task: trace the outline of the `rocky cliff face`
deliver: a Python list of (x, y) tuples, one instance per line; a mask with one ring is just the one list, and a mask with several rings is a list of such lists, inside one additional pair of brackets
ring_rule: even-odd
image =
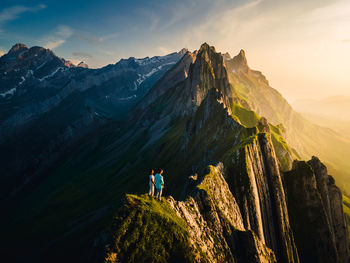
[[(232, 168), (232, 174), (229, 179), (234, 191), (239, 198), (241, 210), (244, 218), (245, 226), (254, 230), (263, 241), (271, 248), (275, 251), (277, 257), (280, 262), (298, 262), (298, 257), (297, 250), (295, 245), (292, 231), (289, 224), (289, 219), (284, 191), (275, 153), (270, 140), (269, 134), (261, 133), (254, 137), (251, 142), (243, 147), (236, 156), (235, 164)], [(243, 166), (238, 164), (244, 164)]]
[[(208, 171), (202, 175), (197, 174), (190, 176), (185, 187), (185, 201), (177, 201), (171, 197), (164, 199), (161, 205), (170, 208), (185, 225), (184, 232), (186, 253), (181, 256), (187, 255), (182, 262), (300, 262), (318, 262), (349, 262), (347, 234), (346, 224), (341, 206), (342, 202), (340, 191), (334, 184), (334, 180), (327, 174), (326, 167), (315, 157), (307, 163), (295, 161), (293, 165), (293, 170), (285, 174), (285, 189), (282, 183), (275, 154), (267, 133), (261, 133), (240, 147), (232, 161), (235, 165), (229, 169), (220, 163), (215, 166), (209, 166)], [(130, 262), (122, 258), (128, 251), (123, 249), (123, 241), (132, 247), (147, 241), (147, 234), (131, 240), (127, 237), (120, 238), (121, 228), (128, 228), (125, 222), (132, 222), (137, 218), (130, 218), (122, 224), (114, 223), (111, 232), (113, 236), (111, 241), (107, 244), (108, 249), (104, 257), (106, 262)], [(178, 251), (169, 246), (168, 253), (174, 258), (179, 258)], [(151, 232), (153, 228), (147, 225), (140, 225), (138, 231), (142, 232), (146, 231)], [(136, 252), (135, 258), (141, 257), (144, 252), (142, 248)], [(327, 210), (322, 201), (327, 199), (329, 204)], [(149, 256), (149, 260), (160, 260), (157, 256)], [(150, 214), (157, 213), (151, 207)], [(134, 231), (133, 226), (129, 226), (129, 231)], [(168, 258), (168, 262), (172, 262), (172, 258)], [(145, 195), (146, 200), (151, 199)], [(156, 230), (163, 232), (162, 228)], [(118, 211), (117, 218), (121, 215)], [(288, 210), (287, 205), (286, 196), (288, 200)], [(135, 208), (129, 207), (131, 211)]]
[[(235, 107), (244, 105), (245, 100), (237, 97), (228, 80), (228, 63), (235, 68), (235, 72), (243, 72), (247, 74), (256, 74), (249, 69), (243, 51), (232, 60), (218, 53), (205, 43), (196, 54), (187, 53), (182, 62), (186, 66), (184, 70), (178, 69), (171, 74), (179, 77), (171, 84), (157, 86), (157, 90), (152, 90), (149, 96), (149, 105), (143, 107), (143, 113), (137, 118), (156, 127), (166, 127), (167, 133), (172, 134), (172, 130), (180, 130), (181, 137), (178, 142), (181, 146), (180, 152), (184, 155), (184, 164), (178, 158), (178, 164), (191, 166), (192, 171), (197, 171), (197, 175), (191, 176), (179, 198), (168, 198), (167, 202), (178, 217), (183, 219), (186, 223), (189, 241), (194, 258), (199, 262), (309, 262), (337, 262), (338, 258), (337, 246), (334, 230), (330, 230), (330, 222), (334, 221), (332, 214), (342, 214), (331, 209), (331, 203), (336, 202), (336, 207), (340, 207), (339, 194), (330, 202), (329, 181), (321, 176), (317, 185), (325, 194), (315, 199), (314, 193), (310, 190), (312, 183), (303, 181), (302, 171), (295, 171), (299, 175), (292, 179), (286, 174), (283, 182), (280, 162), (275, 150), (277, 144), (272, 142), (274, 134), (279, 128), (268, 123), (267, 118), (257, 118), (256, 127), (248, 128), (242, 124), (248, 122)], [(340, 215), (337, 220), (339, 241), (338, 246), (346, 259), (348, 252), (343, 248), (347, 246), (345, 224)], [(317, 226), (312, 238), (307, 239), (304, 235), (304, 228), (311, 228), (316, 221)], [(186, 121), (186, 126), (172, 126), (171, 115), (173, 119), (180, 117)], [(298, 226), (299, 212), (306, 216), (307, 220)], [(323, 214), (322, 217), (308, 218), (312, 211)], [(202, 167), (209, 165), (210, 172), (204, 173)], [(297, 198), (293, 197), (293, 189), (301, 195)], [(121, 243), (115, 243), (108, 246), (120, 248)], [(154, 115), (154, 107), (163, 109)], [(291, 160), (291, 154), (286, 147), (288, 159)], [(323, 168), (319, 167), (319, 174), (325, 173)], [(304, 247), (306, 242), (313, 250)], [(329, 212), (322, 212), (324, 205)], [(293, 210), (295, 206), (299, 209), (297, 213)], [(155, 91), (159, 96), (151, 95)], [(170, 76), (165, 75), (163, 80)], [(124, 254), (125, 250), (118, 253)]]
[(292, 170), (285, 174), (285, 182), (287, 193), (289, 213), (291, 218), (291, 225), (293, 230), (301, 261), (306, 262), (312, 261), (319, 262), (349, 262), (347, 225), (345, 219), (342, 207), (342, 198), (340, 190), (335, 186), (333, 178), (328, 175), (326, 167), (320, 162), (318, 158), (314, 157), (308, 162), (294, 161)]
[[(255, 111), (258, 115), (266, 117), (271, 124), (283, 126), (283, 136), (291, 149), (293, 159), (309, 159), (312, 155), (316, 155), (326, 162), (337, 180), (339, 186), (343, 189), (348, 189), (350, 185), (349, 175), (350, 165), (348, 158), (350, 154), (349, 140), (346, 139), (344, 135), (336, 133), (329, 129), (315, 125), (311, 122), (304, 119), (302, 115), (295, 111), (277, 90), (271, 87), (267, 79), (261, 72), (251, 69), (248, 65), (243, 49), (238, 55), (233, 58), (226, 57), (225, 61), (230, 84), (237, 95), (245, 100), (248, 106), (245, 107)], [(287, 166), (287, 170), (291, 170), (291, 161)], [(331, 128), (331, 124), (327, 126)]]
[[(252, 230), (245, 230), (239, 208), (224, 178), (225, 174), (223, 164), (219, 163), (216, 167), (210, 165), (208, 174), (201, 178), (197, 175), (189, 177), (189, 185), (187, 190), (190, 191), (186, 201), (176, 201), (171, 197), (165, 200), (166, 204), (162, 204), (163, 208), (169, 206), (175, 213), (173, 217), (180, 217), (185, 223), (185, 235), (188, 240), (188, 248), (192, 256), (185, 257), (182, 262), (272, 262), (277, 262), (272, 250), (267, 247), (256, 235)], [(136, 240), (123, 239), (123, 241), (117, 236), (113, 235), (112, 241), (108, 246), (105, 262), (119, 262), (127, 251), (120, 249), (122, 246), (121, 242), (135, 242)], [(159, 258), (155, 255), (148, 259), (152, 261), (156, 260), (167, 260), (167, 262), (172, 262), (174, 257), (178, 258), (177, 251), (171, 245), (168, 252), (173, 258)], [(112, 233), (119, 233), (122, 226), (114, 223)], [(130, 246), (143, 243), (146, 235)], [(139, 231), (144, 232), (143, 228), (148, 228), (148, 225), (142, 225)], [(155, 209), (151, 209), (150, 213), (156, 214)], [(139, 249), (140, 256), (144, 252), (143, 249)]]

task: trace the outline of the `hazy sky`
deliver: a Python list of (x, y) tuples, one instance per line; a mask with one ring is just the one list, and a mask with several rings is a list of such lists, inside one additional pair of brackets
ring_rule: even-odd
[(53, 49), (57, 55), (76, 62), (84, 61), (92, 67), (97, 67), (116, 62), (121, 58), (160, 55), (179, 50), (184, 47), (195, 50), (204, 42), (214, 45), (218, 51), (227, 52), (234, 56), (242, 47), (246, 52), (248, 63), (252, 68), (262, 71), (267, 77), (272, 87), (276, 88), (290, 101), (301, 98), (319, 98), (339, 94), (350, 94), (350, 0), (259, 0), (255, 1), (203, 0), (179, 0), (175, 1), (155, 0), (129, 0), (125, 1), (107, 0), (102, 1), (74, 0), (67, 1), (49, 0), (45, 1), (25, 0), (21, 1), (9, 0), (0, 0), (0, 54), (8, 51), (14, 43), (20, 42), (30, 46), (38, 45)]

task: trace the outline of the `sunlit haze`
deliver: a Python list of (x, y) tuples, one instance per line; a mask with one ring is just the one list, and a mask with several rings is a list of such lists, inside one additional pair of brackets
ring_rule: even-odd
[(306, 98), (320, 99), (335, 95), (350, 95), (350, 1), (346, 0), (336, 1), (332, 0), (290, 1), (264, 0), (252, 1), (233, 1), (223, 0), (217, 1), (201, 0), (159, 1), (155, 0), (145, 1), (103, 1), (102, 5), (95, 1), (71, 1), (64, 3), (60, 1), (13, 1), (5, 0), (0, 3), (0, 54), (5, 54), (16, 41), (31, 46), (38, 45), (53, 49), (56, 54), (75, 63), (84, 61), (91, 67), (100, 67), (110, 63), (116, 63), (120, 58), (162, 55), (185, 48), (192, 50), (198, 49), (202, 42), (207, 42), (221, 52), (228, 52), (233, 56), (241, 49), (245, 50), (250, 67), (262, 71), (270, 82), (271, 86), (277, 89), (290, 101)]

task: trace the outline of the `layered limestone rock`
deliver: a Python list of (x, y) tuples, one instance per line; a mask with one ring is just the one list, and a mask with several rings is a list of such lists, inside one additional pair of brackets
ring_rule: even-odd
[[(215, 89), (221, 92), (221, 101), (227, 109), (229, 114), (231, 114), (231, 106), (232, 102), (241, 103), (248, 107), (246, 103), (234, 94), (230, 84), (225, 61), (225, 57), (220, 53), (216, 52), (214, 47), (204, 43), (196, 53), (187, 52), (181, 60), (165, 75), (145, 97), (142, 104), (138, 105), (137, 115), (141, 114), (143, 116), (147, 114), (142, 110), (155, 107), (151, 104), (155, 102), (163, 109), (162, 112), (163, 115), (184, 116), (192, 116), (200, 106), (207, 96), (211, 89)], [(154, 110), (151, 116), (155, 116)]]
[(239, 54), (234, 57), (230, 60), (227, 60), (227, 62), (234, 73), (243, 71), (241, 72), (247, 73), (251, 71), (249, 67), (248, 66), (247, 60), (245, 55), (245, 51), (243, 49), (241, 50), (240, 50)]
[(322, 164), (318, 158), (314, 157), (309, 162), (297, 161), (293, 162), (293, 169), (285, 174), (285, 183), (287, 192), (288, 206), (292, 226), (301, 261), (304, 262), (349, 262), (347, 231), (347, 226), (342, 207), (342, 196), (340, 190), (335, 186), (333, 178), (328, 175), (326, 167)]
[(328, 187), (329, 193), (328, 191), (330, 201), (331, 213), (332, 224), (335, 238), (338, 255), (340, 262), (350, 262), (349, 253), (349, 249), (348, 230), (346, 218), (344, 214), (342, 203), (343, 202), (342, 198), (342, 194), (339, 188), (335, 184), (333, 177), (329, 177)]
[[(186, 201), (176, 201), (172, 198), (168, 199), (170, 205), (176, 212), (178, 216), (184, 219), (188, 223), (190, 236), (192, 241), (195, 245), (206, 257), (210, 262), (236, 262), (235, 257), (235, 241), (233, 235), (234, 231), (239, 230), (244, 230), (242, 218), (238, 206), (223, 177), (223, 167), (221, 163), (216, 167), (210, 167), (210, 173), (203, 178), (192, 177), (192, 184), (195, 185), (195, 192), (190, 194)], [(204, 180), (201, 182), (197, 181)]]
[(238, 201), (242, 213), (244, 224), (247, 229), (252, 229), (267, 246), (273, 249), (279, 262), (299, 262), (298, 255), (293, 236), (289, 223), (289, 219), (283, 186), (275, 153), (267, 133), (261, 133), (256, 136), (251, 137), (241, 149), (239, 149), (233, 162), (234, 164), (230, 172), (228, 180), (232, 190)]
[[(150, 105), (157, 99), (166, 93), (169, 89), (175, 87), (173, 86), (179, 85), (187, 79), (189, 72), (190, 65), (194, 62), (196, 56), (194, 53), (187, 51), (184, 55), (176, 64), (176, 65), (169, 70), (154, 86), (150, 91), (143, 99), (142, 103), (138, 104), (136, 108), (142, 111), (148, 106)], [(136, 112), (139, 113), (139, 111)]]
[(348, 231), (346, 219), (343, 211), (342, 204), (342, 194), (339, 188), (335, 184), (333, 177), (328, 174), (327, 168), (317, 157), (313, 156), (311, 160), (307, 162), (312, 167), (315, 174), (316, 181), (318, 190), (321, 196), (323, 206), (326, 212), (327, 218), (332, 230), (332, 238), (334, 238), (340, 262), (349, 262), (348, 239)]
[(229, 83), (226, 69), (225, 65), (224, 58), (221, 54), (216, 52), (214, 47), (209, 46), (207, 43), (203, 43), (197, 55), (197, 57), (190, 69), (191, 71), (190, 79), (191, 83), (191, 98), (198, 107), (207, 95), (208, 91), (213, 88), (219, 89), (224, 96), (225, 105), (230, 105), (227, 99), (233, 97), (232, 89)]

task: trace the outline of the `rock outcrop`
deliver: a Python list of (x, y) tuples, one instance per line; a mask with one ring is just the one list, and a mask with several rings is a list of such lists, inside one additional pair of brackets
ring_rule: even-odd
[(186, 201), (176, 201), (170, 197), (169, 201), (171, 206), (179, 216), (185, 219), (189, 226), (189, 232), (192, 239), (196, 245), (207, 258), (209, 262), (276, 262), (275, 256), (272, 250), (267, 247), (252, 230), (245, 228), (238, 204), (233, 196), (225, 179), (225, 170), (223, 164), (221, 162), (216, 166), (209, 166), (210, 172), (202, 178), (192, 177), (195, 187)]
[(273, 249), (279, 262), (299, 262), (297, 250), (294, 242), (293, 233), (290, 227), (288, 214), (283, 185), (278, 166), (277, 159), (268, 134), (261, 133), (251, 139), (238, 152), (228, 180), (235, 196), (238, 198), (244, 221), (246, 228), (254, 230), (262, 241), (266, 242), (267, 246)]
[(335, 186), (333, 178), (328, 175), (326, 167), (322, 164), (318, 158), (314, 157), (309, 162), (299, 161), (294, 161), (293, 165), (293, 169), (285, 174), (285, 183), (288, 201), (288, 207), (292, 229), (295, 235), (295, 239), (301, 262), (349, 262), (348, 244), (347, 235), (348, 237), (346, 220), (342, 208), (342, 196), (340, 190)]
[(77, 67), (88, 68), (90, 67), (84, 62), (82, 60), (77, 66)]
[[(185, 232), (184, 236), (188, 237), (188, 243), (183, 240), (179, 240), (179, 245), (184, 245), (183, 251), (191, 251), (191, 255), (184, 257), (185, 253), (182, 256), (182, 262), (243, 262), (270, 263), (277, 262), (273, 251), (264, 244), (252, 230), (246, 230), (244, 227), (238, 204), (236, 202), (224, 178), (225, 173), (223, 164), (219, 162), (218, 166), (209, 166), (209, 173), (199, 179), (198, 175), (189, 177), (190, 183), (188, 196), (185, 201), (176, 201), (171, 197), (167, 198), (165, 203), (161, 204), (164, 210), (169, 206), (175, 212), (177, 217), (181, 218), (181, 222), (186, 222)], [(136, 208), (129, 207), (128, 213), (123, 208), (116, 215), (117, 220), (123, 216), (123, 223), (114, 223), (112, 228), (113, 234), (112, 240), (107, 246), (107, 252), (105, 256), (105, 262), (118, 262), (122, 260), (122, 256), (129, 252), (124, 250), (123, 241), (131, 247), (136, 246), (136, 241), (140, 244), (144, 243), (148, 236), (141, 236), (137, 239), (130, 240), (122, 234), (122, 229), (127, 229), (131, 232), (135, 231), (133, 228), (133, 222), (138, 219), (130, 216)], [(153, 231), (146, 222), (137, 230), (142, 233), (146, 231), (153, 232)], [(167, 253), (178, 257), (175, 247), (169, 247)], [(152, 261), (162, 260), (155, 253), (153, 257), (148, 259)], [(139, 258), (138, 252), (132, 252), (134, 258)], [(156, 214), (155, 209), (150, 209), (150, 214)], [(167, 229), (161, 228), (157, 230), (167, 232)], [(151, 200), (150, 205), (156, 206), (152, 202), (158, 202)], [(175, 218), (171, 218), (175, 222), (180, 222)], [(173, 259), (168, 259), (168, 262), (173, 262)], [(160, 221), (167, 216), (164, 214)], [(140, 248), (140, 253), (142, 253), (142, 248)], [(138, 206), (137, 202), (134, 206)]]

